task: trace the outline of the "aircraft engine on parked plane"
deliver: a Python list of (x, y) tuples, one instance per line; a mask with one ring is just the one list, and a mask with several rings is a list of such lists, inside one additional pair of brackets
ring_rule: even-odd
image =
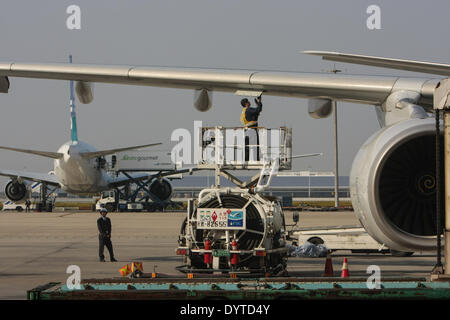
[[(350, 176), (350, 188), (353, 207), (361, 223), (373, 238), (392, 249), (399, 250), (431, 250), (436, 248), (436, 184), (435, 165), (436, 161), (435, 142), (435, 123), (433, 118), (405, 120), (383, 128), (370, 137), (360, 149), (353, 163)], [(441, 218), (444, 218), (442, 198), (441, 213)], [(444, 186), (442, 175), (442, 187)], [(441, 164), (443, 164), (443, 154)]]
[(163, 179), (159, 180), (160, 179), (155, 179), (151, 184), (149, 189), (151, 193), (152, 193), (156, 196), (162, 201), (169, 201), (172, 196), (173, 190), (172, 186), (168, 180), (167, 179)]
[(30, 194), (30, 189), (29, 191), (28, 185), (25, 181), (21, 182), (16, 180), (12, 180), (6, 185), (5, 189), (5, 193), (8, 199), (12, 201), (18, 203), (23, 202), (28, 198)]

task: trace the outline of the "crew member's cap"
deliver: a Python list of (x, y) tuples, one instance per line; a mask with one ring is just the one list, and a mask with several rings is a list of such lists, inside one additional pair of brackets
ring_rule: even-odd
[(242, 107), (245, 107), (246, 104), (250, 102), (249, 101), (247, 98), (245, 98), (241, 100), (241, 103)]
[(105, 212), (106, 214), (108, 212), (106, 208), (101, 208), (100, 212), (103, 213)]

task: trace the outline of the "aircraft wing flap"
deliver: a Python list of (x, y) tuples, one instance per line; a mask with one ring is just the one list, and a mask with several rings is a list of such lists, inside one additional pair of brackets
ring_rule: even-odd
[(25, 180), (27, 180), (46, 183), (53, 186), (59, 186), (59, 183), (56, 176), (43, 173), (22, 172), (18, 171), (10, 170), (6, 170), (0, 169), (0, 176), (6, 176), (14, 179), (19, 177)]

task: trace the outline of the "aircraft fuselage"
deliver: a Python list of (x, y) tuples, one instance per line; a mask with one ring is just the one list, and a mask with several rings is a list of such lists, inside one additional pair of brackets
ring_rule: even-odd
[(108, 177), (105, 169), (99, 168), (96, 158), (83, 158), (79, 153), (86, 152), (92, 152), (96, 151), (95, 147), (81, 141), (74, 142), (70, 141), (62, 145), (58, 150), (58, 152), (64, 154), (63, 158), (54, 160), (54, 172), (63, 190), (72, 193), (97, 193), (108, 189)]

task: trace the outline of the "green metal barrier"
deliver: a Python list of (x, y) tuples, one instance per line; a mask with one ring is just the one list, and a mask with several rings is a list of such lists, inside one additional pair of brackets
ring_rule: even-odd
[(365, 279), (351, 279), (329, 278), (313, 279), (287, 278), (233, 279), (184, 279), (172, 279), (104, 279), (83, 281), (79, 290), (69, 289), (65, 284), (51, 283), (29, 290), (27, 296), (29, 300), (80, 299), (128, 299), (181, 300), (224, 299), (235, 300), (248, 299), (252, 300), (281, 299), (450, 299), (450, 287), (449, 282), (428, 282), (423, 279), (415, 280), (382, 280), (380, 289), (368, 289)]

